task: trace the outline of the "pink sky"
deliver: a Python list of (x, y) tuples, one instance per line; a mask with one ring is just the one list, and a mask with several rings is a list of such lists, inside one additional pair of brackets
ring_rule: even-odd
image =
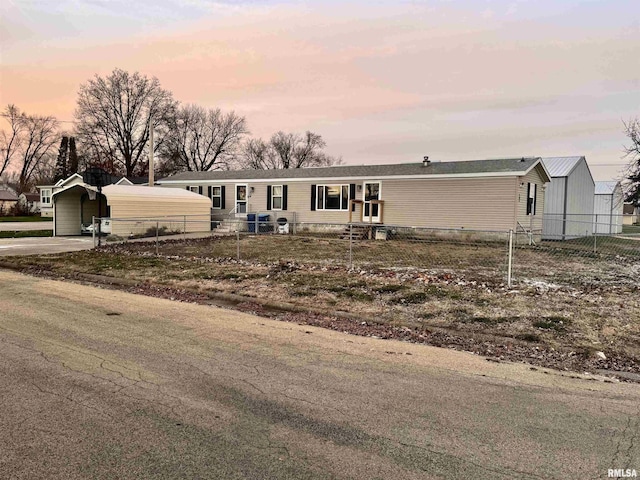
[(302, 2), (213, 2), (206, 0), (139, 2), (116, 0), (5, 0), (0, 7), (0, 104), (14, 103), (28, 113), (53, 114), (63, 120), (72, 120), (78, 86), (96, 74), (107, 75), (116, 67), (153, 76), (180, 101), (231, 110), (245, 116), (253, 135), (267, 137), (278, 130), (321, 133), (327, 142), (329, 153), (342, 157), (347, 164), (419, 162), (424, 154), (442, 161), (528, 155), (551, 156), (586, 155), (596, 180), (609, 180), (622, 169), (623, 120), (640, 115), (640, 15), (635, 1), (599, 2), (558, 1)]

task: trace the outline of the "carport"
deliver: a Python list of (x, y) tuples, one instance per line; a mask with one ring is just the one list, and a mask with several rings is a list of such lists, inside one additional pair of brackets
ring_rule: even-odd
[(108, 185), (102, 188), (102, 194), (98, 193), (97, 187), (84, 183), (74, 185), (54, 193), (53, 197), (54, 225), (54, 236), (81, 235), (82, 225), (91, 224), (92, 217), (98, 217), (99, 203), (102, 216), (111, 218), (111, 234), (125, 236), (141, 234), (153, 226), (164, 227), (171, 230), (177, 227), (182, 231), (191, 232), (210, 230), (211, 202), (209, 198), (187, 190), (155, 187), (124, 185)]

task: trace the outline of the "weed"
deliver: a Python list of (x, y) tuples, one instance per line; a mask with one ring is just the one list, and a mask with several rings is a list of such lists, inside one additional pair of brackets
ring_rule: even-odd
[(563, 317), (555, 316), (549, 316), (533, 322), (532, 325), (536, 328), (547, 330), (553, 330), (557, 332), (562, 332), (566, 331), (566, 326), (570, 324), (571, 320), (567, 318)]

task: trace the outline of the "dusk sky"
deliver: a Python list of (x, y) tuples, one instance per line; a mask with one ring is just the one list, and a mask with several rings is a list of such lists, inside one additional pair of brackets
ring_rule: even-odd
[(259, 1), (157, 0), (153, 2), (129, 0), (3, 0), (0, 6), (0, 102), (3, 108), (11, 102), (28, 113), (49, 114), (72, 121), (78, 87), (96, 74), (106, 76), (116, 67), (153, 76), (181, 102), (232, 110), (246, 117), (253, 136), (267, 138), (277, 130), (320, 133), (328, 143), (328, 152), (351, 164), (418, 162), (425, 155), (441, 161), (519, 156), (586, 155), (596, 180), (609, 180), (622, 170), (622, 146), (627, 142), (621, 121), (640, 115), (640, 9), (637, 0), (582, 1), (562, 0), (518, 1)]

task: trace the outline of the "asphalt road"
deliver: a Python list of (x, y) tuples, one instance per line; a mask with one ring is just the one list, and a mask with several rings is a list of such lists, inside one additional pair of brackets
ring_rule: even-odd
[(322, 479), (568, 479), (607, 478), (607, 468), (640, 468), (640, 385), (592, 381), (518, 364), (497, 364), (471, 354), (392, 341), (358, 337), (301, 325), (272, 321), (224, 309), (169, 301), (74, 284), (40, 279), (0, 270), (0, 478), (31, 479), (119, 478)]
[(0, 257), (5, 256), (47, 254), (51, 254), (83, 250), (89, 249), (93, 248), (93, 241), (92, 237), (81, 237), (40, 237), (8, 238), (0, 239)]

